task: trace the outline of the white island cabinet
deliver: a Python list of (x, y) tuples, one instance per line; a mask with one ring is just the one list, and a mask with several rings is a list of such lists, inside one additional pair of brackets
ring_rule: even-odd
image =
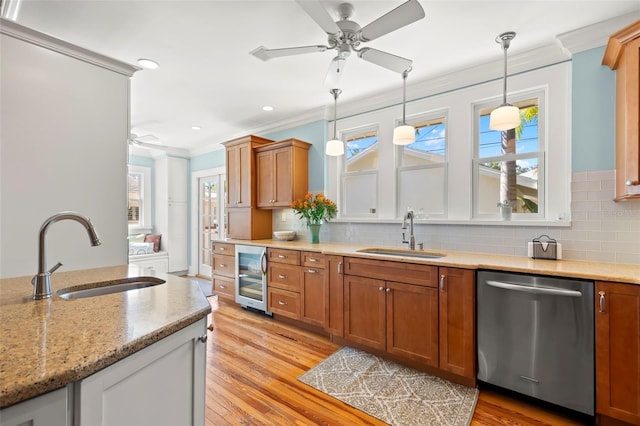
[(197, 322), (126, 358), (86, 378), (77, 384), (75, 390), (74, 425), (147, 425), (151, 426), (170, 425), (203, 425), (205, 409), (206, 330), (206, 317)]
[(11, 406), (0, 411), (0, 425), (5, 426), (60, 426), (71, 425), (71, 419), (68, 408), (68, 393), (67, 386), (45, 394)]

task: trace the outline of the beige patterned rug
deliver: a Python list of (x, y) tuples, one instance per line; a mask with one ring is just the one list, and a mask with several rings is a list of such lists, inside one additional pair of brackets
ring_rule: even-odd
[(383, 359), (359, 350), (347, 347), (343, 347), (311, 369), (300, 376), (298, 380), (377, 418), (392, 425), (443, 425), (450, 426), (470, 424), (478, 397), (478, 390), (451, 382)]

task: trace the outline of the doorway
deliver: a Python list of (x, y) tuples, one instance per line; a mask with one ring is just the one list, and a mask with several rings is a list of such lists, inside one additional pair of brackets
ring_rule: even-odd
[(195, 275), (208, 278), (212, 277), (212, 241), (226, 238), (224, 211), (224, 204), (226, 197), (226, 178), (224, 170), (216, 169), (201, 172), (196, 176), (194, 172), (193, 179), (197, 185), (197, 225), (197, 262), (192, 263), (197, 265), (197, 271), (195, 271)]

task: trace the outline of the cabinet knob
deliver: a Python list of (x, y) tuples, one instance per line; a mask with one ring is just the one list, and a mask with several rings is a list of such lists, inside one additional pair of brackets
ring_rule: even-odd
[(384, 290), (388, 293), (392, 291), (391, 290), (390, 288), (386, 288), (386, 290)]
[(384, 287), (380, 286), (378, 290), (381, 291), (385, 290), (384, 289)]
[(626, 186), (635, 186), (640, 185), (640, 181), (636, 180), (635, 181), (629, 180), (628, 180), (625, 182)]
[(201, 343), (205, 343), (207, 341), (208, 337), (205, 333), (204, 335), (203, 335), (199, 337), (198, 336), (198, 341), (203, 342)]

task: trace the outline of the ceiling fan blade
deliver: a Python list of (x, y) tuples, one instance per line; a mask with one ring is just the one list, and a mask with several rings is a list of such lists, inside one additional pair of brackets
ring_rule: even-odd
[(327, 34), (334, 35), (340, 33), (341, 31), (337, 24), (318, 0), (296, 0), (297, 2), (305, 11)]
[(346, 58), (342, 58), (337, 55), (330, 64), (325, 80), (325, 87), (330, 88), (338, 88), (339, 86), (340, 80), (343, 74), (346, 63)]
[(135, 135), (135, 137), (133, 139), (140, 142), (155, 142), (159, 141), (159, 138), (154, 135), (150, 134), (148, 134), (146, 135), (139, 136)]
[(129, 141), (130, 145), (159, 150), (165, 151), (171, 148), (169, 146), (152, 143), (145, 142), (135, 139), (130, 139)]
[(358, 51), (358, 56), (364, 60), (375, 64), (396, 72), (401, 73), (410, 68), (412, 64), (412, 60), (411, 60), (372, 48), (364, 48)]
[(263, 46), (260, 46), (249, 53), (262, 60), (266, 61), (273, 58), (287, 56), (302, 54), (319, 52), (323, 52), (327, 50), (327, 46), (317, 45), (313, 46), (307, 46), (287, 48), (269, 49)]
[(360, 39), (365, 42), (370, 41), (412, 23), (425, 17), (425, 13), (420, 3), (416, 0), (408, 0), (408, 1), (372, 22), (361, 29)]

